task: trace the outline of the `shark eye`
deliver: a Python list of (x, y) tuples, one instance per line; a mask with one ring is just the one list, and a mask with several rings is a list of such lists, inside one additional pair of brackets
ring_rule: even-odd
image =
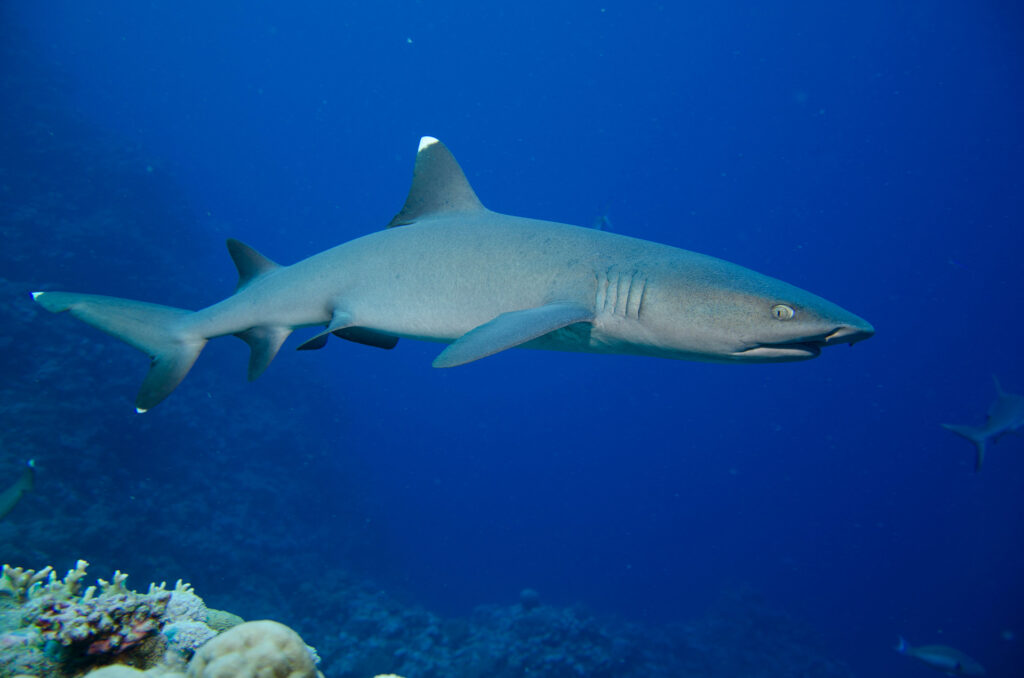
[(778, 320), (785, 321), (792, 319), (795, 314), (795, 310), (790, 306), (783, 304), (774, 305), (771, 310), (772, 315)]

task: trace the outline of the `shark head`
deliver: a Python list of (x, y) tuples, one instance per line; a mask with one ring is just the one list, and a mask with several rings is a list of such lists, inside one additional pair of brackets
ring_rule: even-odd
[(828, 346), (855, 343), (871, 337), (875, 329), (867, 321), (829, 301), (795, 286), (731, 263), (687, 252), (689, 261), (672, 271), (657, 300), (652, 299), (651, 310), (660, 347), (692, 359), (715, 362), (745, 362), (754, 363), (799, 361), (817, 357)]
[(871, 337), (875, 329), (865, 320), (821, 298), (804, 292), (796, 302), (791, 295), (781, 295), (770, 300), (765, 299), (750, 305), (750, 332), (742, 337), (744, 344), (729, 354), (733, 360), (748, 362), (778, 362), (804, 360), (817, 357), (825, 347), (844, 344), (850, 345)]

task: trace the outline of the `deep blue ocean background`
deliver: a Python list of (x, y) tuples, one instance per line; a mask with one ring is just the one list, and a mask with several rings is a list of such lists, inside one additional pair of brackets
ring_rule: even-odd
[[(337, 569), (371, 579), (381, 590), (446, 617), (466, 616), (481, 603), (511, 604), (529, 586), (549, 605), (574, 605), (655, 627), (698, 618), (727, 590), (746, 588), (816, 630), (826, 651), (862, 676), (932, 675), (890, 649), (897, 638), (960, 647), (998, 676), (1024, 675), (1024, 439), (1010, 435), (992, 448), (983, 471), (973, 473), (973, 448), (938, 424), (981, 422), (995, 393), (992, 374), (1011, 392), (1024, 393), (1021, 215), (1024, 211), (1024, 24), (1017, 4), (991, 2), (723, 3), (575, 2), (55, 2), (6, 1), (0, 9), (3, 90), (2, 261), (3, 303), (0, 470), (11, 479), (24, 457), (39, 460), (38, 486), (0, 526), (2, 561), (64, 569), (83, 556), (105, 577), (113, 567), (131, 572), (135, 584), (181, 578), (245, 616), (279, 616), (293, 582)], [(147, 364), (142, 355), (80, 323), (41, 312), (26, 293), (39, 288), (94, 292), (198, 309), (232, 292), (236, 274), (222, 243), (233, 236), (286, 264), (383, 227), (403, 204), (421, 135), (436, 135), (453, 151), (484, 204), (497, 211), (588, 226), (604, 216), (614, 231), (722, 257), (818, 293), (873, 322), (875, 338), (804, 363), (733, 367), (632, 357), (512, 351), (451, 371), (430, 368), (441, 346), (408, 340), (389, 352), (333, 340), (323, 352), (295, 353), (293, 337), (261, 380), (245, 382), (246, 346), (234, 340), (211, 342), (184, 383), (162, 406), (140, 418), (131, 405)], [(331, 615), (310, 603), (298, 613), (330, 633)]]

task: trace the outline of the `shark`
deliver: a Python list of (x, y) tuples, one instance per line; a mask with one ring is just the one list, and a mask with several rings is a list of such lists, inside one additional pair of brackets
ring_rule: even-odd
[(910, 646), (904, 638), (900, 637), (894, 649), (901, 654), (917, 659), (932, 668), (940, 671), (949, 676), (969, 677), (986, 675), (986, 671), (981, 664), (961, 651), (945, 645)]
[(49, 312), (64, 312), (145, 352), (151, 363), (134, 403), (140, 414), (157, 405), (179, 385), (209, 339), (235, 335), (250, 346), (248, 377), (253, 381), (265, 371), (289, 335), (299, 328), (317, 328), (297, 349), (321, 349), (332, 335), (356, 343), (391, 350), (401, 338), (447, 343), (432, 365), (441, 369), (460, 366), (515, 347), (730, 363), (794, 362), (817, 357), (825, 347), (862, 341), (875, 333), (870, 323), (835, 304), (792, 285), (720, 259), (660, 243), (589, 228), (499, 213), (484, 207), (451, 152), (435, 137), (422, 137), (416, 154), (412, 183), (402, 208), (386, 227), (289, 265), (279, 265), (248, 245), (231, 238), (226, 244), (240, 277), (233, 295), (198, 312), (116, 297), (60, 291), (33, 292), (33, 299)]
[(15, 482), (0, 493), (0, 519), (2, 519), (10, 513), (18, 503), (23, 495), (28, 492), (33, 490), (35, 485), (35, 461), (30, 459), (26, 464), (18, 478)]
[(1001, 386), (997, 377), (992, 376), (997, 394), (995, 400), (989, 408), (986, 422), (982, 426), (942, 424), (944, 428), (957, 434), (972, 442), (976, 446), (975, 472), (980, 471), (985, 458), (987, 443), (990, 439), (995, 443), (1005, 434), (1018, 432), (1024, 425), (1024, 396), (1006, 392)]

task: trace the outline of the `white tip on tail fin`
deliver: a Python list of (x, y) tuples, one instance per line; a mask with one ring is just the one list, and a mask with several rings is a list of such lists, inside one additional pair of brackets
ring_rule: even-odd
[(148, 355), (152, 364), (136, 399), (136, 409), (140, 413), (152, 408), (174, 390), (188, 372), (206, 343), (206, 337), (193, 337), (182, 329), (182, 321), (191, 311), (160, 305), (105, 296), (60, 292), (48, 292), (34, 297), (37, 302), (51, 312), (67, 311), (80, 320), (118, 338)]
[(31, 295), (33, 299), (34, 300), (38, 300), (44, 293), (45, 292), (38, 291), (36, 292), (32, 292)]

